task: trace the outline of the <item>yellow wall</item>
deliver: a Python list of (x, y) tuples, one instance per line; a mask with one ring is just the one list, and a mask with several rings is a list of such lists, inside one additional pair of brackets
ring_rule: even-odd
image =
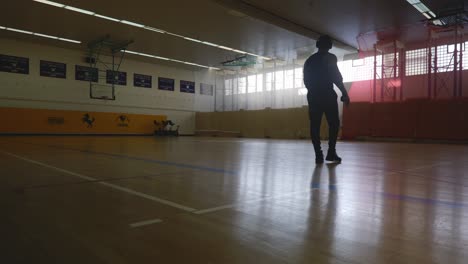
[[(161, 115), (149, 115), (116, 113), (57, 110), (16, 108), (0, 108), (0, 115), (3, 119), (0, 123), (0, 133), (15, 133), (22, 134), (26, 133), (39, 134), (150, 134), (154, 133), (155, 127), (153, 120), (161, 121), (167, 118)], [(120, 120), (122, 115), (125, 120)], [(86, 114), (90, 118), (85, 118)]]
[[(269, 109), (250, 111), (234, 111), (228, 112), (196, 113), (196, 131), (211, 130), (240, 132), (242, 137), (253, 138), (267, 138), (290, 139), (295, 139), (310, 138), (308, 110), (306, 106), (301, 108), (277, 109)], [(328, 139), (328, 127), (325, 116), (322, 120), (321, 133), (322, 139)]]

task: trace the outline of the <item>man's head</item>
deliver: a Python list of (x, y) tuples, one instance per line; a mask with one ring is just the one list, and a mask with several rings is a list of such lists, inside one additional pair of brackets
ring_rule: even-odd
[(328, 35), (324, 35), (320, 36), (316, 43), (316, 47), (320, 50), (327, 51), (331, 49), (333, 45), (332, 40)]

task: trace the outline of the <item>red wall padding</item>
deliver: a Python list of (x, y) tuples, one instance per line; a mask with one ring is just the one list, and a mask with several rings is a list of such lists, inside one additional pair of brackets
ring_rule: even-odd
[(468, 101), (464, 100), (434, 100), (432, 101), (426, 101), (422, 102), (420, 120), (416, 128), (416, 138), (425, 139), (438, 139), (461, 140), (468, 140), (468, 134), (466, 128), (466, 116), (468, 113)]
[(372, 105), (371, 124), (371, 135), (377, 137), (409, 138), (414, 137), (415, 126), (414, 125), (418, 119), (420, 110), (420, 105), (416, 102), (403, 102), (393, 103), (388, 102), (384, 103), (377, 103)]
[(370, 136), (371, 134), (370, 126), (371, 114), (371, 103), (365, 102), (357, 102), (351, 104), (347, 107), (344, 108), (343, 115), (343, 119), (342, 126), (343, 124), (342, 135), (342, 139), (353, 139), (359, 136)]
[(404, 138), (446, 140), (468, 140), (468, 98), (462, 99), (440, 100), (415, 99), (401, 102), (369, 103), (352, 103), (349, 108), (344, 107), (343, 118), (343, 139), (352, 139), (361, 136)]

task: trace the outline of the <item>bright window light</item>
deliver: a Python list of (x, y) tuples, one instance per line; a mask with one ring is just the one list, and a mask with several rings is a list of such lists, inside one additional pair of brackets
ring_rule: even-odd
[(89, 15), (95, 15), (95, 13), (90, 11), (78, 8), (77, 8), (70, 6), (65, 6), (64, 8), (68, 10), (77, 12)]
[(363, 66), (364, 64), (364, 59), (355, 59), (357, 60), (352, 60), (352, 66), (354, 67)]
[(95, 14), (94, 16), (100, 18), (116, 22), (120, 22), (120, 21), (119, 19), (111, 18), (113, 17), (104, 16), (99, 14)]

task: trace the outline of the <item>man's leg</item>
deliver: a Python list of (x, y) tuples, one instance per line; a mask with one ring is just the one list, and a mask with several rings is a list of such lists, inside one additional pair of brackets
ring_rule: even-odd
[(330, 161), (336, 161), (341, 162), (341, 158), (336, 154), (336, 144), (340, 126), (339, 114), (338, 109), (338, 105), (336, 99), (328, 101), (325, 109), (325, 113), (329, 127), (329, 148), (328, 152), (327, 157), (326, 159)]
[(314, 103), (309, 101), (309, 109), (310, 129), (310, 133), (315, 152), (316, 156), (316, 162), (318, 163), (323, 162), (323, 154), (321, 149), (320, 134), (320, 130), (321, 122), (323, 114), (323, 111), (319, 105), (319, 104)]

